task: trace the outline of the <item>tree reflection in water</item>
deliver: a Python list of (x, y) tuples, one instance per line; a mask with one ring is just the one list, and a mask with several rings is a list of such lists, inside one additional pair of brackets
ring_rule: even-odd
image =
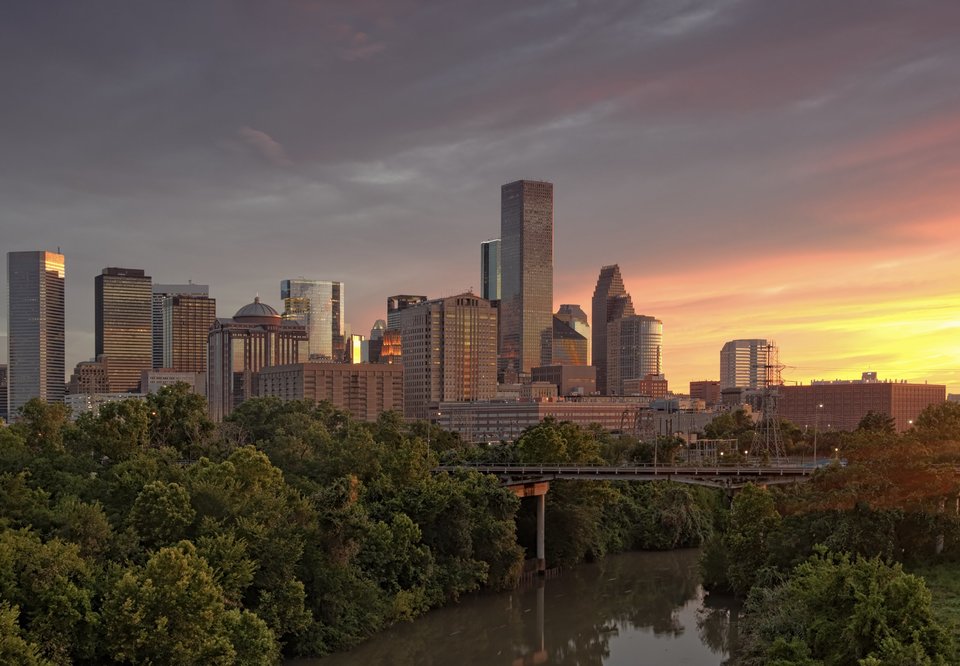
[[(322, 666), (369, 665), (479, 666), (553, 664), (564, 666), (616, 666), (639, 663), (674, 663), (719, 664), (734, 642), (737, 610), (717, 597), (701, 598), (696, 550), (655, 553), (635, 553), (610, 557), (599, 563), (568, 570), (560, 577), (509, 593), (477, 595), (463, 600), (460, 604), (432, 612), (410, 624), (396, 626), (347, 653), (298, 663)], [(654, 661), (647, 661), (651, 654), (667, 655)]]

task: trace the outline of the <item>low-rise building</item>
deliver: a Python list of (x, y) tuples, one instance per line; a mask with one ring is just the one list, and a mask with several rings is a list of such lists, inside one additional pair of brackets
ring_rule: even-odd
[(596, 393), (596, 383), (597, 367), (585, 365), (555, 365), (536, 367), (532, 369), (532, 380), (536, 382), (544, 381), (549, 382), (557, 386), (558, 394), (562, 396), (581, 395), (590, 395)]
[(779, 387), (779, 415), (802, 428), (811, 429), (853, 431), (869, 411), (880, 413), (893, 417), (897, 431), (901, 432), (910, 428), (920, 412), (928, 406), (943, 403), (946, 399), (946, 387), (941, 385), (886, 381), (867, 378), (859, 380), (842, 380), (827, 382), (815, 382), (808, 385)]
[(315, 402), (326, 401), (338, 408), (349, 412), (358, 419), (373, 421), (384, 411), (394, 411), (403, 412), (403, 366), (399, 364), (341, 363), (321, 363), (311, 362), (263, 368), (259, 374), (259, 395), (276, 397), (286, 400), (308, 399)]
[(701, 380), (699, 381), (691, 381), (689, 387), (691, 397), (702, 399), (709, 408), (721, 403), (720, 381), (716, 380)]
[(115, 402), (132, 399), (142, 400), (144, 396), (138, 393), (129, 393), (122, 392), (118, 393), (89, 393), (69, 394), (65, 395), (64, 400), (65, 405), (71, 410), (71, 417), (74, 421), (82, 414), (87, 413), (91, 413), (95, 416), (99, 413), (99, 409), (105, 404)]
[(141, 391), (146, 394), (156, 393), (163, 387), (181, 383), (189, 385), (193, 393), (206, 396), (206, 372), (177, 371), (161, 368), (157, 369), (145, 370), (141, 373)]

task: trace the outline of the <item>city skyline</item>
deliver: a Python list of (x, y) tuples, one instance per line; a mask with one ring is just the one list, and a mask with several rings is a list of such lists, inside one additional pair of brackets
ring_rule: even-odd
[[(387, 8), (358, 3), (332, 10), (299, 2), (284, 9), (237, 11), (231, 31), (215, 31), (212, 10), (196, 7), (176, 13), (126, 6), (100, 22), (96, 8), (17, 6), (0, 32), (12, 55), (0, 68), (23, 94), (1, 111), (9, 149), (0, 160), (3, 224), (12, 252), (61, 247), (71, 268), (66, 287), (67, 370), (93, 355), (93, 278), (103, 265), (140, 266), (157, 281), (210, 283), (221, 316), (228, 316), (258, 292), (266, 298), (287, 275), (328, 275), (351, 285), (346, 320), (359, 332), (383, 316), (383, 298), (394, 293), (422, 293), (434, 298), (480, 288), (475, 246), (498, 233), (498, 186), (519, 178), (541, 178), (555, 183), (555, 302), (587, 306), (599, 266), (619, 262), (638, 312), (653, 313), (664, 322), (664, 369), (673, 387), (718, 376), (717, 353), (725, 340), (758, 337), (778, 343), (787, 380), (854, 378), (867, 369), (886, 377), (942, 383), (960, 393), (957, 206), (951, 192), (960, 164), (960, 101), (956, 85), (960, 48), (953, 35), (960, 8), (947, 3), (920, 2), (910, 11), (877, 2), (868, 13), (851, 6), (745, 2), (580, 9), (558, 4), (531, 5), (525, 14), (451, 6), (430, 17), (405, 6)], [(441, 62), (416, 36), (442, 20), (454, 38), (470, 27), (487, 38), (469, 41)], [(344, 26), (343, 33), (316, 40), (321, 23)], [(41, 53), (31, 39), (42, 24), (50, 42)], [(340, 92), (333, 101), (312, 91), (333, 88)], [(256, 252), (256, 269), (242, 260)], [(266, 61), (264, 49), (284, 56)]]

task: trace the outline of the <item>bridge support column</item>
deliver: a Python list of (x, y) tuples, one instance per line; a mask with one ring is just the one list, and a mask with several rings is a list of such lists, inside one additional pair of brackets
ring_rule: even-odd
[(546, 569), (545, 562), (545, 493), (536, 496), (537, 506), (537, 530), (536, 539), (537, 561), (538, 572), (543, 575)]
[(513, 483), (508, 486), (519, 498), (534, 497), (537, 503), (536, 551), (537, 565), (537, 570), (540, 575), (545, 575), (546, 570), (545, 547), (545, 496), (549, 489), (549, 481), (537, 481)]

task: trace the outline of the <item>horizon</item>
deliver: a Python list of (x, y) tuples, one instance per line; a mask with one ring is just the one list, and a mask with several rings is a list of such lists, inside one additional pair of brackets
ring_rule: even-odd
[[(480, 291), (480, 242), (499, 237), (499, 186), (529, 176), (554, 183), (554, 305), (577, 303), (587, 311), (600, 266), (617, 262), (638, 312), (664, 322), (664, 373), (675, 392), (688, 392), (690, 380), (719, 379), (719, 350), (728, 339), (765, 338), (778, 344), (785, 382), (858, 378), (867, 370), (884, 379), (942, 384), (960, 394), (960, 237), (960, 206), (953, 191), (960, 174), (960, 5), (922, 1), (905, 13), (894, 3), (874, 3), (868, 10), (831, 3), (642, 3), (585, 8), (550, 2), (498, 9), (449, 4), (427, 9), (411, 3), (316, 3), (300, 0), (281, 6), (183, 9), (64, 3), (13, 7), (0, 33), (6, 53), (0, 68), (15, 94), (0, 112), (5, 151), (0, 160), (0, 195), (6, 251), (62, 249), (66, 258), (67, 372), (94, 355), (93, 278), (106, 266), (141, 268), (157, 283), (208, 283), (220, 316), (230, 316), (256, 294), (276, 308), (281, 280), (300, 275), (344, 282), (347, 323), (365, 337), (393, 293), (440, 295), (434, 288)], [(7, 360), (7, 287), (0, 312), (0, 359)]]

